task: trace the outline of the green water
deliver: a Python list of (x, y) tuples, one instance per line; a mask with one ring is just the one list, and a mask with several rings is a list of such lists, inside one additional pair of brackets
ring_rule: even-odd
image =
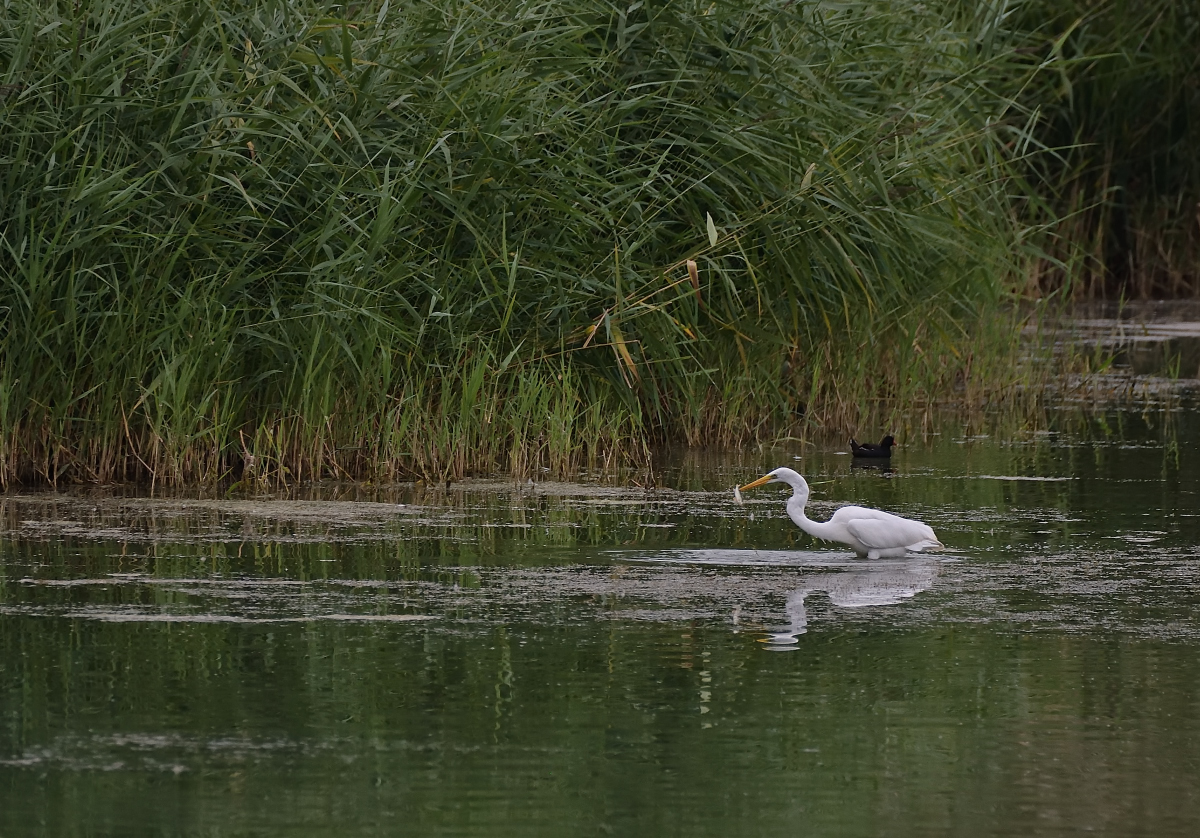
[[(1200, 835), (1200, 424), (1193, 410), (1166, 415), (1121, 415), (1001, 440), (943, 436), (899, 450), (891, 472), (853, 468), (849, 456), (812, 446), (717, 458), (692, 455), (665, 462), (648, 490), (645, 477), (527, 486), (481, 480), (439, 489), (322, 487), (304, 499), (188, 500), (93, 492), (5, 495), (0, 511), (0, 836), (591, 835), (697, 836)], [(814, 518), (850, 500), (925, 519), (950, 549), (942, 554), (870, 563), (802, 535), (783, 515), (784, 490), (767, 486), (735, 505), (729, 487), (787, 463), (815, 481)]]

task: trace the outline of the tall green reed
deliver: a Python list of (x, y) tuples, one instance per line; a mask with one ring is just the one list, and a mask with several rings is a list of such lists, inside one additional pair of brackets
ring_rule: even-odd
[(655, 441), (732, 444), (812, 427), (841, 428), (897, 416), (898, 407), (984, 396), (1014, 374), (981, 358), (1010, 358), (1013, 330), (980, 330), (980, 308), (995, 303), (1014, 260), (1015, 223), (1007, 202), (1009, 160), (1023, 130), (988, 81), (1013, 63), (996, 16), (965, 16), (906, 2), (799, 4), (721, 0), (715, 3), (372, 2), (343, 6), (305, 0), (250, 2), (12, 1), (0, 8), (0, 329), (0, 480), (298, 481), (323, 477), (443, 477), (490, 469), (565, 469), (644, 458)]
[(1014, 24), (1028, 40), (1023, 50), (1040, 70), (1021, 98), (1042, 114), (1035, 138), (1049, 153), (1028, 157), (1030, 178), (1037, 195), (1034, 216), (1046, 222), (1051, 233), (1046, 258), (1035, 264), (1029, 283), (1036, 292), (1061, 291), (1095, 297), (1175, 297), (1200, 295), (1200, 153), (1200, 14), (1192, 0), (1101, 0), (1043, 0), (1023, 6)]

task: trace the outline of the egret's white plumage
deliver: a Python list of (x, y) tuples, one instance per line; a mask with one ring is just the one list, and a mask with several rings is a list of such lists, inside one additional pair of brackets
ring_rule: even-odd
[(821, 539), (847, 544), (860, 556), (872, 559), (903, 556), (908, 552), (943, 548), (933, 530), (926, 524), (874, 509), (856, 506), (840, 507), (827, 522), (812, 521), (805, 514), (805, 508), (810, 492), (808, 484), (800, 474), (789, 468), (779, 468), (739, 489), (743, 491), (773, 482), (783, 482), (793, 487), (793, 493), (787, 502), (786, 509), (793, 522), (807, 533)]

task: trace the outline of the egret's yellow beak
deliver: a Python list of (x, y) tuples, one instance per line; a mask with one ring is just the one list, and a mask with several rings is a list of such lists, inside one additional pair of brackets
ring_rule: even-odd
[(769, 483), (774, 478), (769, 474), (741, 487), (739, 491), (743, 491), (758, 487)]

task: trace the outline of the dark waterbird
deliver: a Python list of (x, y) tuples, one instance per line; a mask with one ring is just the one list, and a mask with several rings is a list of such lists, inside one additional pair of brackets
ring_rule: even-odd
[(853, 438), (849, 441), (854, 458), (888, 459), (891, 455), (891, 448), (896, 443), (892, 435), (886, 435), (879, 444), (869, 443), (859, 444)]

